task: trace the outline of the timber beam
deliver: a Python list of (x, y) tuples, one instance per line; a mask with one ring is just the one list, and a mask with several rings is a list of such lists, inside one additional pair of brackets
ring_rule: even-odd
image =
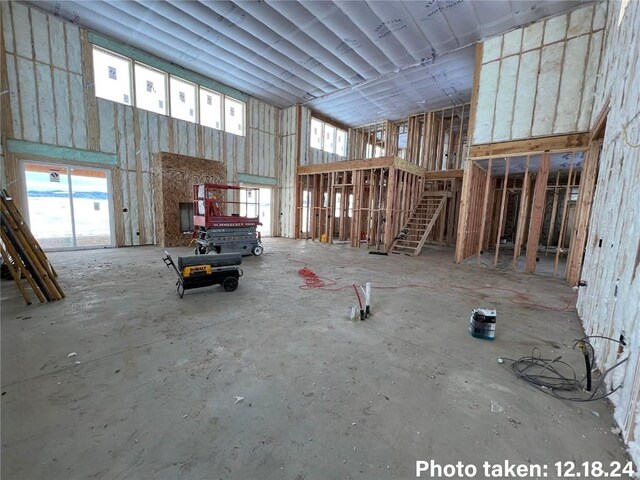
[(509, 156), (533, 154), (538, 153), (560, 151), (564, 152), (574, 150), (586, 149), (589, 144), (589, 132), (583, 132), (574, 134), (551, 136), (504, 142), (478, 145), (471, 146), (469, 152), (469, 158), (476, 159), (493, 157), (498, 156)]

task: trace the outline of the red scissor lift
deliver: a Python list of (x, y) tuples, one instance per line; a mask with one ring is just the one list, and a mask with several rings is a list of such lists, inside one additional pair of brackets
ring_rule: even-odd
[(257, 231), (257, 226), (262, 225), (259, 220), (259, 189), (229, 185), (206, 183), (193, 185), (194, 229), (193, 236), (196, 242), (195, 254), (224, 253), (239, 253), (243, 255), (261, 255), (263, 251), (260, 232)]

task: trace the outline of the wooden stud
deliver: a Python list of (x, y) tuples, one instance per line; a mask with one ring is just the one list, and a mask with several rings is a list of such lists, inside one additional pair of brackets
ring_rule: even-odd
[(473, 138), (475, 127), (480, 80), (480, 75), (482, 66), (483, 46), (483, 42), (476, 42), (475, 54), (474, 71), (472, 93), (470, 107), (470, 117), (468, 125), (468, 143), (473, 145)]
[(518, 212), (518, 216), (516, 230), (516, 235), (514, 243), (513, 269), (517, 269), (517, 259), (520, 254), (524, 226), (528, 215), (527, 209), (528, 201), (527, 199), (529, 187), (529, 166), (530, 158), (528, 155), (527, 158), (520, 199)]
[(556, 175), (556, 179), (554, 188), (554, 192), (552, 204), (552, 208), (551, 212), (549, 229), (545, 251), (545, 256), (547, 255), (551, 242), (552, 237), (555, 232), (555, 228), (556, 218), (557, 213), (559, 180), (560, 176), (560, 171), (558, 171)]
[(554, 260), (554, 275), (557, 275), (560, 255), (563, 248), (566, 227), (567, 215), (571, 193), (572, 175), (578, 175), (573, 171), (575, 155), (572, 155), (571, 159), (569, 172), (566, 186), (565, 187), (565, 194), (562, 213), (558, 243), (556, 247), (556, 254)]
[(492, 159), (489, 159), (485, 183), (483, 201), (482, 214), (482, 218), (480, 226), (480, 233), (478, 241), (477, 254), (477, 262), (479, 266), (481, 263), (481, 254), (483, 247), (483, 243), (485, 227), (486, 220), (487, 214), (487, 206), (489, 195), (489, 190), (491, 179)]
[(569, 254), (567, 259), (566, 278), (567, 283), (574, 286), (578, 283), (582, 267), (583, 260), (588, 231), (588, 226), (595, 189), (600, 151), (602, 145), (602, 141), (596, 141), (591, 144), (586, 156), (581, 177), (577, 203), (576, 218), (570, 245)]
[(525, 272), (530, 273), (535, 272), (538, 252), (538, 247), (544, 213), (545, 200), (546, 196), (546, 188), (548, 177), (550, 162), (550, 155), (546, 152), (542, 157), (541, 164), (536, 176), (536, 182), (533, 194), (532, 206), (527, 243)]
[(496, 246), (494, 258), (494, 267), (498, 265), (500, 242), (503, 232), (503, 222), (506, 199), (508, 178), (509, 176), (510, 160), (508, 157), (505, 161), (505, 177), (503, 178), (502, 191), (501, 201), (500, 206), (500, 213), (496, 237)]

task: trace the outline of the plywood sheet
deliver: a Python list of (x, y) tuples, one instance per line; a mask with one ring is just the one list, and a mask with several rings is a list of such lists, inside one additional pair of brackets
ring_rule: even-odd
[(211, 183), (226, 183), (226, 167), (223, 163), (204, 159), (162, 152), (159, 156), (158, 164), (159, 188), (155, 191), (156, 215), (156, 222), (160, 224), (158, 231), (164, 234), (157, 239), (159, 245), (166, 247), (188, 245), (191, 239), (191, 235), (185, 235), (180, 231), (179, 214), (179, 204), (193, 202), (193, 184), (206, 182)]

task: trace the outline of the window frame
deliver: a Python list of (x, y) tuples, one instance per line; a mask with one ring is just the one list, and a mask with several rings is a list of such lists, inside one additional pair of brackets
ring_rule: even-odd
[[(347, 157), (348, 145), (348, 131), (329, 122), (326, 122), (312, 115), (309, 125), (309, 147), (326, 153), (336, 155), (345, 158)], [(314, 121), (320, 124), (320, 147), (312, 146), (313, 130)], [(325, 134), (327, 126), (333, 129), (333, 147), (330, 151), (325, 149), (325, 140), (326, 142)], [(339, 132), (342, 132), (344, 136), (344, 154), (338, 152), (338, 143), (337, 141)]]
[[(122, 105), (135, 106), (135, 89), (134, 66), (134, 60), (118, 53), (109, 50), (94, 44), (92, 44), (92, 49), (91, 58), (92, 62), (94, 95), (98, 98), (109, 101), (122, 104)], [(129, 91), (130, 103), (126, 103), (111, 99), (112, 98), (106, 98), (97, 94), (96, 85), (96, 74), (94, 58), (94, 52), (97, 51), (101, 53), (124, 61), (128, 63), (129, 77)]]
[[(247, 127), (246, 123), (246, 115), (247, 103), (229, 96), (224, 95), (223, 114), (223, 131), (226, 133), (230, 133), (236, 135), (242, 136), (246, 136), (246, 131)], [(242, 105), (242, 110), (241, 133), (232, 132), (227, 129), (227, 121), (226, 117), (227, 113), (227, 101), (229, 100), (232, 102), (237, 103)]]
[[(170, 116), (176, 119), (198, 124), (199, 116), (199, 85), (182, 78), (174, 75), (168, 74), (169, 76), (168, 82), (169, 86), (168, 92), (169, 100), (169, 104)], [(174, 115), (173, 106), (173, 100), (172, 95), (173, 89), (171, 85), (173, 78), (178, 82), (192, 86), (194, 90), (194, 115), (192, 120), (185, 118), (178, 117)]]
[[(169, 72), (133, 58), (111, 50), (91, 42), (92, 52), (92, 59), (94, 51), (120, 59), (128, 64), (129, 74), (129, 90), (130, 104), (97, 95), (95, 90), (96, 78), (95, 64), (93, 67), (94, 95), (98, 98), (129, 106), (157, 114), (197, 124), (215, 130), (223, 131), (234, 135), (246, 137), (248, 126), (248, 102), (237, 98), (231, 95), (227, 95), (197, 82)], [(136, 69), (138, 67), (157, 73), (164, 78), (164, 111), (152, 110), (139, 105), (140, 100), (145, 95), (138, 95), (136, 79), (141, 75), (136, 75)], [(184, 118), (175, 116), (172, 95), (173, 91), (172, 84), (172, 79), (193, 86), (195, 91), (194, 108), (194, 115), (193, 119)], [(201, 95), (203, 91), (210, 93), (218, 97), (220, 104), (219, 118), (220, 128), (202, 123)], [(240, 108), (240, 131), (230, 131), (226, 122), (227, 108), (227, 102), (232, 102)]]
[(171, 117), (170, 99), (169, 84), (169, 73), (143, 63), (134, 60), (134, 66), (133, 64), (134, 72), (134, 88), (136, 85), (136, 81), (135, 68), (136, 66), (160, 73), (164, 78), (165, 91), (164, 100), (165, 104), (164, 113), (138, 106), (138, 100), (137, 89), (133, 88), (136, 90), (136, 102), (134, 106), (143, 110), (148, 111), (160, 115)]
[[(224, 124), (224, 102), (225, 96), (221, 93), (200, 85), (198, 85), (198, 104), (199, 108), (198, 117), (198, 124), (212, 129), (221, 131), (225, 131)], [(208, 125), (202, 123), (202, 113), (204, 109), (201, 107), (202, 95), (202, 91), (210, 93), (219, 97), (220, 101), (219, 114), (219, 118), (220, 128)]]

